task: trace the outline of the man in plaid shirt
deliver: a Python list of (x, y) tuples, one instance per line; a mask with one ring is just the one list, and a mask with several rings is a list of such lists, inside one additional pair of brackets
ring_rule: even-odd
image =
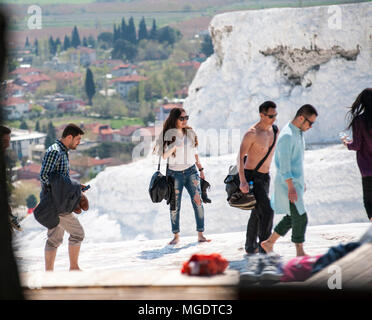
[[(40, 179), (42, 184), (42, 189), (40, 195), (41, 200), (50, 190), (49, 177), (51, 173), (57, 173), (69, 178), (69, 163), (68, 150), (75, 150), (80, 143), (81, 138), (84, 133), (77, 125), (73, 124), (67, 125), (62, 134), (62, 138), (49, 147), (46, 152), (43, 159), (40, 175)], [(56, 254), (58, 246), (62, 243), (65, 230), (70, 234), (69, 243), (70, 270), (80, 270), (78, 263), (78, 259), (80, 250), (80, 245), (84, 238), (84, 231), (78, 219), (70, 212), (59, 214), (60, 221), (58, 225), (52, 229), (48, 229), (47, 238), (45, 249), (45, 267), (46, 271), (53, 271)]]

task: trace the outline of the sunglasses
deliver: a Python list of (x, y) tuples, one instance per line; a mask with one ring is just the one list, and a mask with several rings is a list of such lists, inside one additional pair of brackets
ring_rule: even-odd
[(182, 121), (187, 120), (185, 121), (189, 120), (189, 116), (181, 116), (178, 118), (181, 122)]
[(278, 114), (277, 113), (275, 114), (269, 115), (265, 113), (263, 113), (264, 115), (271, 119), (276, 118)]
[(309, 122), (309, 126), (312, 127), (315, 122), (316, 121), (313, 122), (308, 119), (309, 118), (304, 117), (306, 122), (307, 120)]

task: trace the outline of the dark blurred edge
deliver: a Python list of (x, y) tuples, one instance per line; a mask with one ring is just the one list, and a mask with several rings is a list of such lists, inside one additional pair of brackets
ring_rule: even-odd
[[(5, 162), (2, 148), (0, 147), (0, 299), (13, 300), (17, 300), (24, 299), (20, 283), (17, 265), (14, 257), (11, 239), (12, 237), (9, 224), (8, 211), (8, 205), (6, 179)], [(0, 8), (0, 79), (1, 83), (0, 92), (0, 124), (3, 124), (3, 109), (2, 105), (3, 101), (3, 82), (6, 78), (5, 72), (6, 68), (6, 59), (8, 51), (7, 44), (7, 30), (8, 24), (5, 9), (2, 5)]]

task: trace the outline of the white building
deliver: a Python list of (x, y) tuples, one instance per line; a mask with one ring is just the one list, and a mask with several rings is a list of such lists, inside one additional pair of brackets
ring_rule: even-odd
[[(35, 145), (44, 145), (46, 134), (35, 131), (31, 132), (27, 130), (15, 129), (10, 129), (12, 130), (11, 134), (10, 147), (17, 155), (18, 159), (27, 158), (32, 159), (32, 151), (35, 151)], [(40, 147), (37, 148), (40, 152)]]
[(11, 97), (5, 100), (4, 99), (3, 105), (5, 113), (5, 118), (9, 120), (15, 120), (20, 119), (24, 117), (27, 117), (27, 115), (29, 111), (29, 103), (26, 101), (20, 98), (16, 97)]

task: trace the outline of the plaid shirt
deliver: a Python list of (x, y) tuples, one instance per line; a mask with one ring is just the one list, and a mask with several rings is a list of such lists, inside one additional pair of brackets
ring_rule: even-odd
[(60, 140), (56, 140), (56, 142), (48, 148), (45, 154), (42, 162), (42, 166), (40, 174), (40, 179), (43, 185), (48, 186), (49, 184), (49, 176), (52, 172), (56, 172), (60, 174), (69, 178), (69, 165), (68, 150)]

